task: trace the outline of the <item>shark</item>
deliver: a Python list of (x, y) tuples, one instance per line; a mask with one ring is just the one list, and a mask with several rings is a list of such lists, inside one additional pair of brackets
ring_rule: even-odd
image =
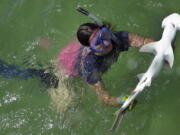
[(115, 130), (120, 124), (122, 120), (123, 116), (131, 102), (143, 91), (145, 87), (150, 87), (151, 85), (152, 79), (158, 75), (162, 68), (164, 64), (164, 62), (167, 62), (168, 63), (170, 68), (172, 68), (174, 63), (174, 55), (172, 45), (172, 43), (175, 37), (177, 29), (178, 30), (180, 30), (180, 15), (177, 13), (173, 13), (163, 19), (161, 27), (164, 29), (162, 35), (161, 39), (158, 41), (149, 43), (141, 47), (139, 51), (141, 52), (152, 53), (155, 55), (150, 65), (145, 73), (142, 73), (136, 76), (139, 78), (139, 81), (135, 88), (128, 98), (118, 111), (116, 113), (116, 117), (114, 122), (110, 130)]

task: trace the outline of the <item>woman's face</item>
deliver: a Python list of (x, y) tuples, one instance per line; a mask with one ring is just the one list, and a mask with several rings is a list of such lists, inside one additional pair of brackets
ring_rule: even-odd
[[(102, 45), (98, 44), (95, 45), (95, 49), (100, 50), (100, 49), (104, 51), (101, 52), (96, 52), (96, 51), (94, 52), (98, 55), (105, 55), (109, 53), (109, 51), (110, 53), (113, 47), (111, 40), (103, 40), (103, 42), (105, 45), (105, 47), (102, 47)], [(96, 39), (98, 38), (100, 29), (95, 29), (90, 37), (89, 41), (91, 48), (93, 44)]]

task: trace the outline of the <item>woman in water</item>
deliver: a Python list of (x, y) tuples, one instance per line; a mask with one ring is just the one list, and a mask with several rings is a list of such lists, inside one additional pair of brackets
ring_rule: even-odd
[[(128, 51), (128, 47), (140, 47), (150, 42), (154, 42), (154, 40), (147, 38), (125, 31), (112, 32), (109, 26), (105, 25), (101, 26), (101, 27), (95, 23), (86, 23), (81, 25), (77, 31), (77, 38), (80, 43), (72, 42), (63, 48), (58, 57), (56, 66), (62, 74), (59, 76), (57, 76), (52, 73), (48, 72), (44, 69), (21, 69), (20, 67), (7, 63), (3, 61), (0, 61), (0, 76), (8, 78), (14, 78), (18, 77), (20, 78), (27, 79), (28, 77), (37, 76), (50, 88), (58, 88), (62, 87), (65, 89), (70, 89), (65, 86), (67, 80), (67, 76), (79, 76), (84, 79), (87, 84), (95, 91), (101, 101), (108, 105), (115, 106), (122, 104), (126, 98), (125, 97), (116, 97), (110, 96), (105, 88), (101, 77), (103, 73), (107, 71), (113, 63), (117, 61), (120, 53), (124, 51)], [(66, 78), (61, 76), (65, 74)], [(62, 90), (58, 93), (62, 94)], [(57, 93), (53, 93), (55, 96)]]
[(135, 47), (139, 48), (144, 45), (150, 42), (154, 42), (154, 40), (140, 36), (136, 34), (125, 31), (121, 31), (115, 32), (111, 31), (109, 26), (105, 25), (101, 26), (101, 27), (95, 23), (86, 23), (79, 26), (77, 33), (77, 39), (79, 40), (80, 44), (76, 42), (73, 42), (66, 46), (60, 53), (58, 57), (58, 68), (62, 70), (66, 74), (70, 76), (79, 76), (83, 78), (86, 82), (96, 93), (101, 101), (108, 105), (112, 106), (116, 106), (124, 103), (124, 97), (116, 97), (110, 96), (105, 88), (101, 77), (103, 73), (107, 71), (113, 63), (117, 61), (120, 53), (124, 51), (128, 51), (128, 47)]

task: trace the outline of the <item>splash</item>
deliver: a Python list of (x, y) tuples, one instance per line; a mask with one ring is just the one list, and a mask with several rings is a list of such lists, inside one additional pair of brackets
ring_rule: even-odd
[(48, 92), (49, 92), (51, 99), (51, 104), (53, 108), (54, 109), (58, 112), (63, 112), (67, 111), (71, 104), (75, 95), (74, 88), (72, 85), (71, 80), (72, 79), (68, 76), (62, 73), (59, 72), (55, 75), (59, 77), (58, 87), (56, 88), (50, 88)]
[[(59, 80), (58, 85), (58, 87), (54, 89), (54, 88), (49, 90), (49, 93), (51, 97), (52, 101), (52, 105), (56, 110), (58, 112), (64, 112), (68, 109), (72, 102), (75, 96), (75, 92), (76, 86), (73, 82), (72, 76), (76, 76), (77, 74), (76, 70), (74, 68), (75, 61), (77, 56), (78, 56), (79, 50), (81, 47), (81, 45), (77, 42), (73, 41), (68, 44), (68, 45), (64, 47), (60, 53), (58, 55), (57, 60), (54, 61), (54, 67), (56, 67), (57, 68), (55, 72)], [(70, 106), (73, 107), (73, 106), (74, 105)]]

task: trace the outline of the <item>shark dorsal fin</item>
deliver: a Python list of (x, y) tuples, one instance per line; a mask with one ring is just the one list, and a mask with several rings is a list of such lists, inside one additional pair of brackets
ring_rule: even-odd
[(144, 74), (145, 73), (140, 73), (142, 74), (138, 74), (137, 77), (139, 80), (140, 81), (142, 77)]

